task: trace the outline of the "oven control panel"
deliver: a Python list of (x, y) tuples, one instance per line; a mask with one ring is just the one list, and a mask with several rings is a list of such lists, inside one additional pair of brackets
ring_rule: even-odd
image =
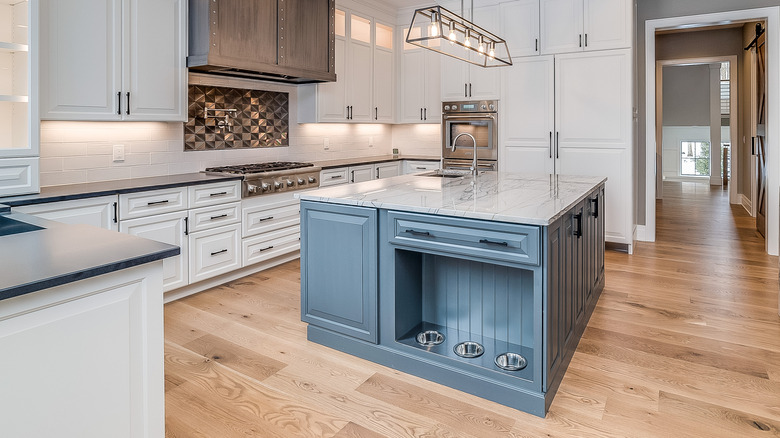
[(259, 195), (275, 193), (319, 187), (319, 171), (314, 172), (300, 172), (288, 175), (269, 177), (248, 177), (244, 180), (242, 197), (260, 196)]
[(497, 112), (498, 101), (494, 100), (483, 100), (479, 101), (468, 101), (446, 102), (442, 103), (443, 114), (454, 113), (490, 113)]

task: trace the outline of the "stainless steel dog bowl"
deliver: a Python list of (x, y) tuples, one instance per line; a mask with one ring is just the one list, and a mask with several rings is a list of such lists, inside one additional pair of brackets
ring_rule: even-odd
[(484, 353), (484, 349), (482, 345), (476, 342), (470, 341), (465, 341), (457, 344), (453, 349), (454, 353), (460, 357), (469, 358), (475, 358), (480, 356)]
[(423, 346), (432, 346), (441, 344), (444, 340), (444, 335), (438, 331), (434, 330), (430, 330), (421, 332), (416, 335), (416, 342)]
[(522, 369), (527, 366), (527, 360), (521, 355), (516, 353), (506, 352), (495, 357), (494, 361), (497, 366), (502, 369), (508, 371), (517, 371)]

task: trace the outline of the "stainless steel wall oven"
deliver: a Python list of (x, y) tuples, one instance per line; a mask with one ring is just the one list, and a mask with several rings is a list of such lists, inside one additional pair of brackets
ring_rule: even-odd
[(452, 169), (459, 168), (468, 169), (472, 164), (475, 143), (479, 170), (495, 170), (497, 163), (497, 143), (498, 133), (497, 119), (498, 101), (492, 100), (485, 101), (474, 101), (442, 102), (442, 147), (443, 167)]

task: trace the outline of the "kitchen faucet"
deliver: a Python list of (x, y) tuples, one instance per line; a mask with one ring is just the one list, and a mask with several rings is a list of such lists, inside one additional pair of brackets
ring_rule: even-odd
[(465, 135), (471, 138), (473, 143), (473, 160), (471, 168), (472, 176), (476, 177), (478, 172), (477, 161), (477, 147), (476, 140), (474, 136), (468, 133), (463, 132), (459, 134), (453, 139), (452, 146), (452, 151), (455, 152), (456, 148), (456, 142), (459, 137)]

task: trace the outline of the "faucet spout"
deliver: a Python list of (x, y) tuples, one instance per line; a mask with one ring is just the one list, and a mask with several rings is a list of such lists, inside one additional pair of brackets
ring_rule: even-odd
[(458, 138), (465, 135), (472, 139), (473, 146), (473, 158), (472, 165), (470, 170), (475, 178), (478, 172), (477, 161), (477, 145), (476, 140), (474, 136), (468, 133), (463, 132), (459, 134), (453, 139), (452, 144), (452, 151), (454, 152), (456, 149), (456, 142)]

